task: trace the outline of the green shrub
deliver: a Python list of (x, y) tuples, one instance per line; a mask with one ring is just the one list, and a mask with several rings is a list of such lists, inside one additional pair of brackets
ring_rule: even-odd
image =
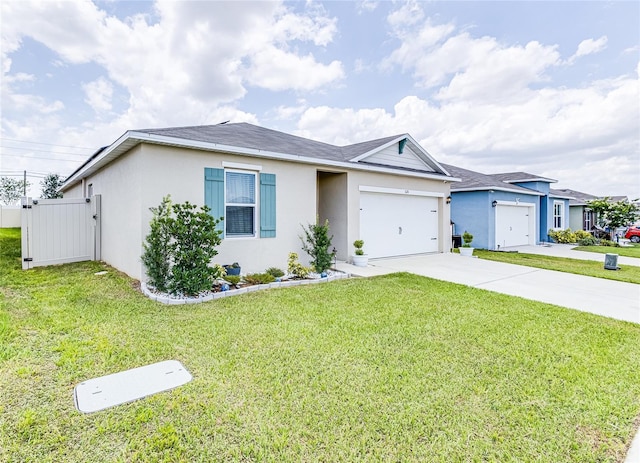
[(198, 208), (188, 202), (181, 204), (171, 204), (170, 197), (166, 196), (158, 208), (150, 208), (154, 215), (151, 222), (151, 231), (145, 240), (142, 260), (146, 267), (149, 283), (158, 290), (174, 294), (192, 296), (211, 288), (215, 279), (224, 274), (222, 267), (218, 265), (210, 266), (211, 261), (217, 253), (216, 248), (221, 242), (221, 232), (215, 229), (221, 219), (216, 219), (209, 214), (210, 209), (206, 206)]
[(576, 237), (577, 242), (578, 241), (590, 238), (594, 237), (593, 236), (590, 232), (583, 230), (576, 230), (574, 233)]
[(578, 240), (578, 244), (581, 246), (594, 246), (598, 244), (598, 240), (594, 237), (592, 235), (588, 234), (588, 236), (584, 238)]
[(271, 275), (275, 278), (278, 278), (284, 276), (284, 271), (276, 267), (270, 267), (264, 272)]
[(224, 275), (224, 280), (230, 284), (234, 286), (235, 286), (241, 281), (242, 277), (239, 275), (226, 275), (225, 277)]
[(307, 278), (311, 270), (310, 268), (304, 266), (298, 262), (298, 254), (294, 252), (290, 252), (288, 260), (288, 273), (294, 276), (302, 279)]
[(330, 252), (329, 250), (333, 236), (329, 237), (329, 221), (326, 219), (324, 224), (309, 224), (307, 228), (302, 226), (305, 236), (300, 238), (302, 242), (302, 248), (312, 258), (311, 263), (316, 272), (321, 273), (327, 270), (331, 265), (334, 256), (334, 252)]
[(550, 238), (557, 243), (562, 244), (576, 243), (577, 239), (576, 234), (569, 228), (565, 230), (555, 230), (551, 229), (547, 232)]
[(263, 284), (267, 284), (275, 281), (275, 277), (268, 273), (254, 273), (252, 274), (248, 274), (243, 277), (244, 281), (248, 284), (255, 285)]
[(602, 239), (599, 241), (599, 245), (601, 246), (614, 247), (619, 247), (619, 244), (613, 241), (608, 240), (604, 239)]
[(149, 284), (159, 291), (163, 292), (167, 292), (170, 279), (171, 270), (170, 253), (167, 252), (172, 237), (170, 228), (171, 220), (171, 201), (169, 195), (162, 199), (161, 204), (156, 208), (150, 208), (153, 215), (150, 225), (150, 232), (147, 236), (143, 245), (144, 251), (142, 255), (142, 261), (145, 267)]

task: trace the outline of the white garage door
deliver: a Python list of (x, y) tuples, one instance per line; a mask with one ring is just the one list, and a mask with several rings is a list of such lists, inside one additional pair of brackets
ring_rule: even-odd
[(517, 206), (513, 205), (496, 205), (496, 248), (534, 244), (533, 240), (535, 236), (533, 228), (534, 222), (529, 219), (533, 217), (533, 207)]
[(364, 250), (371, 258), (397, 256), (421, 253), (438, 252), (438, 199), (434, 197), (418, 196), (403, 194), (360, 192), (360, 222), (361, 238), (365, 243)]

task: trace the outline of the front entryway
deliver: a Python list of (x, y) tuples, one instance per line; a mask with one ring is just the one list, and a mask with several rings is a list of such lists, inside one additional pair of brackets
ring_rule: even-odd
[(370, 258), (374, 258), (438, 252), (439, 248), (438, 219), (438, 197), (429, 196), (360, 191), (360, 234), (365, 243), (365, 250)]

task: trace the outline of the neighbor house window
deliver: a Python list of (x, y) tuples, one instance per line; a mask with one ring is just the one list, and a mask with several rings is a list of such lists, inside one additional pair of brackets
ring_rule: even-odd
[(564, 229), (564, 203), (562, 202), (555, 201), (553, 205), (553, 229)]
[(583, 214), (583, 230), (591, 230), (591, 229), (593, 225), (593, 211), (591, 210), (585, 210)]
[(256, 208), (256, 174), (254, 173), (231, 171), (225, 171), (225, 216), (224, 220), (226, 236), (255, 236)]

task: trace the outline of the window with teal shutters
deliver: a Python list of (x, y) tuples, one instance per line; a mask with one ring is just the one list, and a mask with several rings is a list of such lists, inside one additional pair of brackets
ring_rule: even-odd
[[(260, 226), (260, 237), (265, 238), (276, 237), (276, 175), (272, 174), (260, 173), (260, 202), (259, 206)], [(225, 173), (224, 169), (211, 168), (205, 168), (205, 203), (211, 210), (211, 215), (217, 218), (223, 217), (225, 213)], [(224, 233), (224, 222), (222, 222), (216, 227)]]
[[(205, 205), (211, 209), (211, 215), (216, 218), (224, 217), (224, 169), (209, 168), (205, 168)], [(220, 222), (216, 228), (224, 233), (224, 222)]]
[(275, 174), (260, 173), (260, 238), (270, 238), (276, 236), (276, 178)]

